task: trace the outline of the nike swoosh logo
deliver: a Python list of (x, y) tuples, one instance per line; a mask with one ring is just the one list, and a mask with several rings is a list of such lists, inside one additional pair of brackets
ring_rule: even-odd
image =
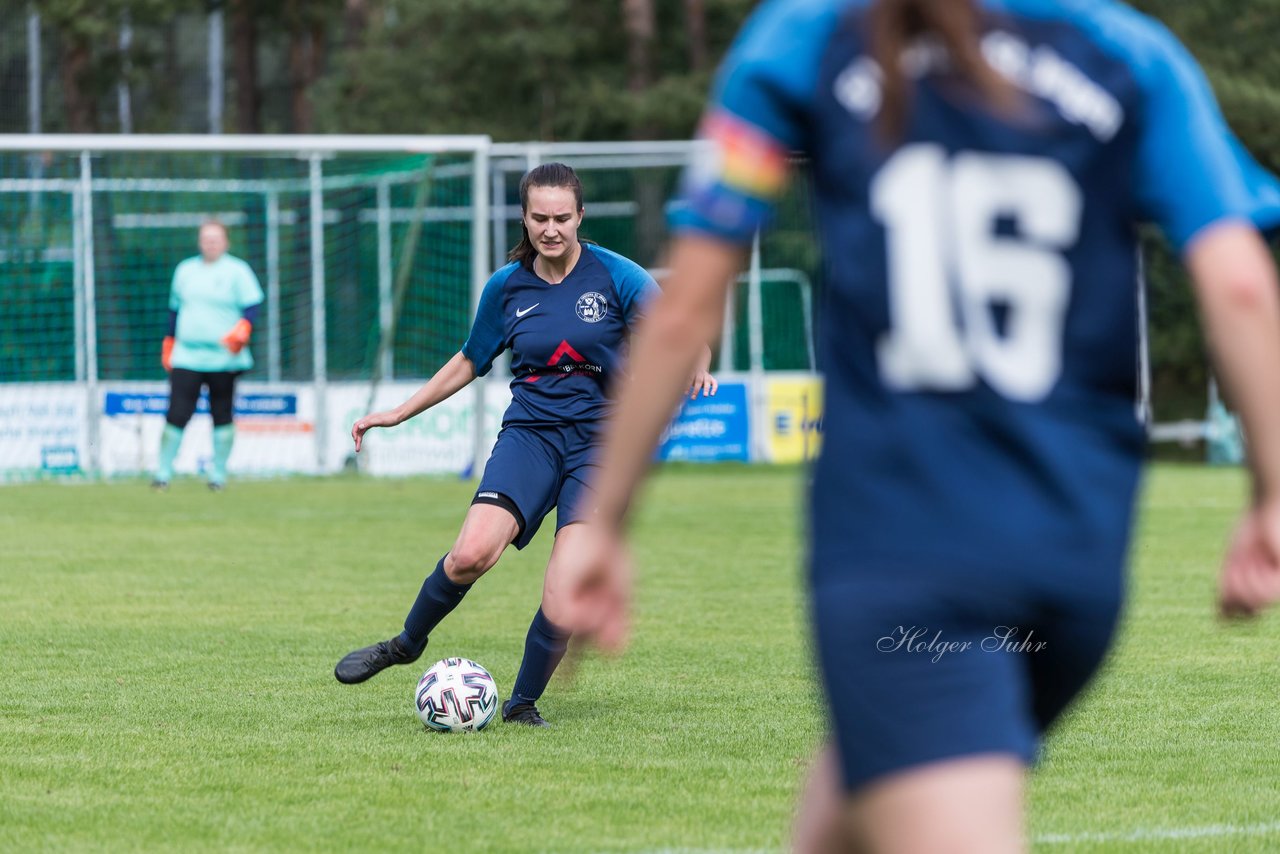
[(540, 302), (531, 306), (523, 309), (519, 309), (519, 308), (515, 311), (515, 315), (517, 318), (521, 318), (540, 305)]

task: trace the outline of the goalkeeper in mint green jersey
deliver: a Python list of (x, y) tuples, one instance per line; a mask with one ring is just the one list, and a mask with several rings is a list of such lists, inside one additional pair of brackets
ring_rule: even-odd
[(170, 317), (168, 333), (163, 342), (162, 364), (170, 376), (170, 399), (153, 488), (163, 490), (168, 487), (184, 429), (195, 410), (202, 386), (208, 389), (213, 426), (213, 464), (209, 477), (209, 489), (217, 491), (225, 487), (228, 461), (234, 441), (233, 407), (235, 379), (254, 364), (248, 344), (264, 295), (257, 278), (246, 261), (226, 253), (230, 243), (224, 224), (210, 219), (199, 230), (200, 255), (182, 261), (175, 270), (169, 303)]

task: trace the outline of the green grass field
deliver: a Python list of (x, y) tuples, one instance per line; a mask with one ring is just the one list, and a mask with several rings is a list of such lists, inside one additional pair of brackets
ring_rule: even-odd
[[(551, 540), (546, 532), (524, 553), (511, 552), (437, 631), (420, 665), (394, 669), (361, 686), (339, 686), (331, 669), (342, 653), (395, 632), (424, 575), (452, 542), (473, 487), (455, 480), (234, 482), (224, 495), (182, 480), (167, 495), (153, 495), (140, 483), (0, 488), (0, 850), (447, 850), (545, 852), (614, 851), (780, 851), (785, 845), (796, 790), (823, 729), (818, 690), (808, 663), (798, 561), (800, 471), (768, 468), (677, 468), (662, 475), (651, 488), (635, 541), (643, 571), (634, 648), (618, 663), (584, 660), (572, 682), (557, 678), (539, 706), (555, 728), (537, 731), (496, 724), (476, 736), (425, 733), (412, 711), (411, 692), (422, 669), (444, 655), (467, 655), (489, 666), (505, 696), (514, 678)], [(1165, 466), (1154, 470), (1146, 492), (1129, 611), (1119, 645), (1098, 685), (1049, 743), (1030, 790), (1030, 830), (1038, 851), (1272, 851), (1280, 847), (1278, 620), (1224, 627), (1212, 616), (1212, 592), (1220, 548), (1245, 491), (1240, 472)]]

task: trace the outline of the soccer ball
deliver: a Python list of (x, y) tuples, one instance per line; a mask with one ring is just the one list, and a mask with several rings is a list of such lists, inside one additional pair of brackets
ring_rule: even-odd
[(497, 686), (489, 672), (477, 662), (462, 658), (445, 658), (429, 668), (418, 682), (415, 692), (415, 705), (419, 718), (428, 729), (445, 732), (473, 732), (481, 730), (494, 719), (499, 705)]

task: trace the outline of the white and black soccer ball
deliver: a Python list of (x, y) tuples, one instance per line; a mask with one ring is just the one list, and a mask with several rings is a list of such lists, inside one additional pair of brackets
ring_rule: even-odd
[(481, 730), (494, 719), (499, 705), (497, 687), (491, 675), (483, 666), (472, 660), (461, 658), (445, 658), (429, 668), (418, 682), (414, 696), (418, 716), (428, 729), (445, 732), (473, 732)]

